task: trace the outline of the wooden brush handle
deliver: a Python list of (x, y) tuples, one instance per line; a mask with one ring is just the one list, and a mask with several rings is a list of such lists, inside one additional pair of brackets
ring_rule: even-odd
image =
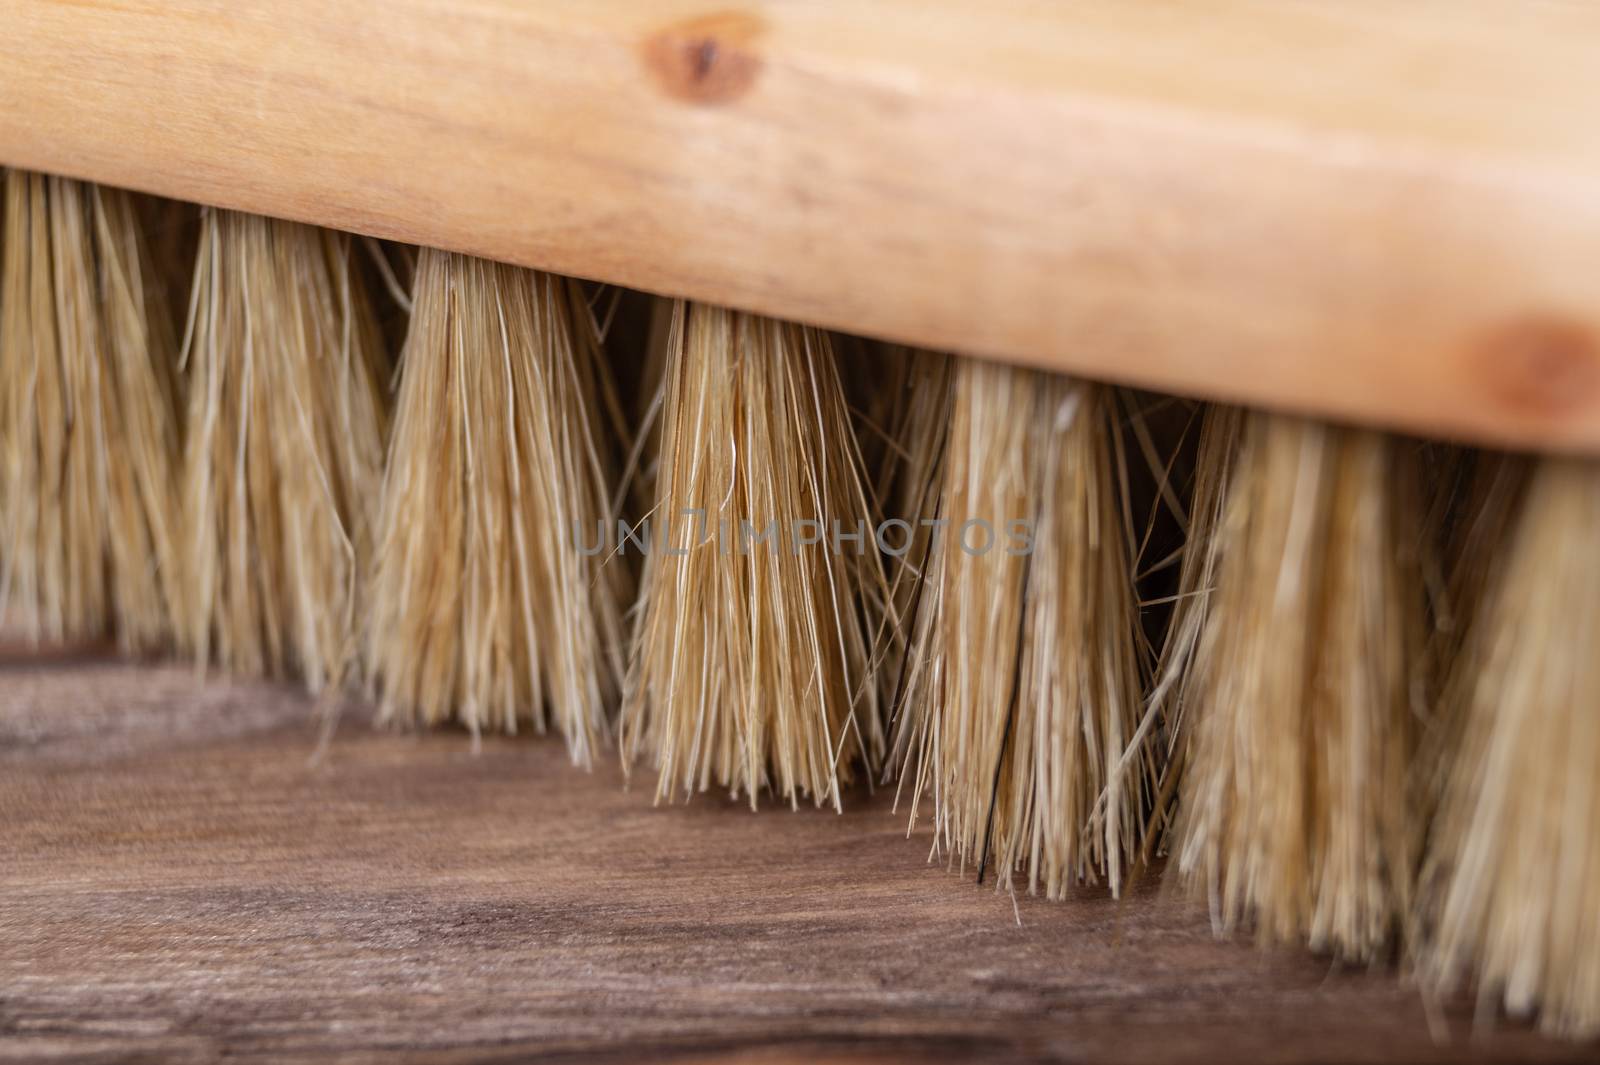
[(1600, 451), (1600, 4), (1574, 0), (797, 0), (725, 6), (656, 0), (9, 0), (0, 6), (0, 162), (426, 244), (893, 339), (1192, 394), (1507, 444)]

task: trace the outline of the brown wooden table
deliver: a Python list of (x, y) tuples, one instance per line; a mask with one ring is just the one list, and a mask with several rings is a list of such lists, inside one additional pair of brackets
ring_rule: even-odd
[(1007, 897), (926, 860), (927, 835), (909, 841), (886, 796), (855, 798), (847, 813), (748, 809), (717, 796), (656, 809), (648, 778), (627, 789), (612, 763), (587, 774), (570, 768), (560, 743), (530, 737), (486, 740), (476, 754), (462, 732), (403, 735), (370, 732), (365, 707), (349, 706), (324, 757), (311, 761), (318, 734), (310, 703), (287, 686), (196, 680), (190, 670), (67, 656), (41, 659), (0, 656), (0, 1059), (202, 1061), (228, 1056), (286, 1061), (634, 1060), (646, 1053), (682, 1059), (753, 1062), (816, 1060), (1323, 1061), (1586, 1060), (1593, 1048), (1563, 1046), (1507, 1023), (1475, 1036), (1465, 1004), (1425, 1005), (1390, 973), (1340, 970), (1307, 955), (1213, 941), (1204, 914), (1146, 884), (1121, 906), (1090, 890), (1065, 903)]

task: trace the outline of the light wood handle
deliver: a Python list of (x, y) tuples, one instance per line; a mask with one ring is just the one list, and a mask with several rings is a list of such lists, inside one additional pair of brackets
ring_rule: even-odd
[(1600, 451), (1600, 4), (1577, 0), (751, 0), (734, 7), (656, 0), (9, 0), (0, 6), (0, 162), (446, 248), (868, 334), (1159, 388), (1454, 436), (1549, 448)]

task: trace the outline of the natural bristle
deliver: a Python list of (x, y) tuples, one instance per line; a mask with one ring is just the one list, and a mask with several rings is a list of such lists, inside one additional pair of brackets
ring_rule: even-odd
[(189, 537), (185, 558), (188, 611), (180, 642), (200, 661), (247, 674), (298, 674), (314, 692), (341, 681), (355, 664), (353, 637), (380, 484), (387, 417), (387, 377), (373, 316), (353, 264), (350, 238), (329, 231), (227, 211), (207, 210), (203, 218), (184, 352), (189, 393), (183, 504)]
[(401, 383), (383, 502), (366, 651), (387, 719), (431, 724), (456, 718), (473, 730), (552, 726), (568, 740), (575, 761), (588, 765), (597, 745), (609, 735), (608, 717), (623, 675), (623, 612), (629, 588), (626, 560), (583, 551), (611, 521), (609, 498), (615, 476), (601, 415), (610, 394), (592, 315), (576, 282), (454, 254), (425, 250), (417, 265), (411, 327), (401, 358)]
[(1346, 958), (1371, 959), (1390, 941), (1408, 905), (1418, 831), (1406, 776), (1414, 741), (1413, 675), (1423, 607), (1415, 560), (1419, 538), (1397, 478), (1398, 450), (1378, 433), (1333, 428), (1291, 417), (1216, 411), (1202, 444), (1190, 546), (1159, 696), (1176, 693), (1169, 715), (1178, 731), (1172, 772), (1181, 772), (1173, 849), (1177, 874), (1208, 901), (1223, 928), (1249, 922), (1267, 942), (1307, 940), (1315, 947)]
[[(859, 759), (875, 765), (882, 752), (882, 729), (874, 669), (873, 615), (882, 611), (887, 591), (873, 540), (875, 523), (829, 338), (819, 330), (693, 304), (677, 307), (669, 333), (659, 461), (638, 632), (624, 708), (624, 754), (628, 762), (649, 751), (660, 771), (659, 795), (691, 794), (715, 786), (755, 800), (767, 788), (792, 805), (804, 797), (836, 807)], [(835, 529), (860, 539), (834, 542)]]
[(1116, 465), (1108, 390), (1058, 377), (967, 360), (958, 361), (942, 481), (941, 534), (932, 547), (896, 733), (896, 749), (906, 762), (913, 816), (925, 796), (933, 800), (936, 842), (966, 864), (992, 863), (1004, 883), (1025, 874), (1029, 888), (1058, 898), (1072, 884), (1103, 879), (1119, 891), (1137, 846), (1141, 799), (1150, 764), (1136, 752), (1125, 760), (1139, 717), (1140, 672), (1137, 658), (1132, 565)]
[(169, 641), (185, 577), (178, 569), (175, 475), (178, 450), (173, 329), (151, 292), (150, 263), (129, 194), (11, 170), (5, 177), (5, 253), (0, 272), (0, 564), (0, 611), (11, 606), (35, 639), (99, 639), (112, 632), (125, 649), (156, 649)]
[[(843, 808), (852, 782), (893, 787), (909, 835), (922, 825), (933, 857), (1002, 889), (1060, 898), (1087, 884), (1120, 896), (1164, 858), (1166, 884), (1204, 902), (1215, 930), (1310, 947), (1342, 963), (1404, 965), (1431, 995), (1475, 991), (1484, 1018), (1504, 1010), (1564, 1036), (1600, 1038), (1600, 773), (1600, 461), (1476, 450), (1283, 413), (1159, 397), (1037, 369), (931, 352), (430, 249), (10, 170), (0, 206), (0, 628), (62, 649), (115, 639), (124, 652), (180, 654), (206, 669), (296, 681), (333, 709), (364, 694), (382, 723), (500, 732), (559, 733), (576, 765), (620, 755), (624, 774), (655, 768), (657, 802), (717, 791), (748, 802)], [(1557, 320), (1509, 330), (1541, 355), (1584, 338)], [(1522, 359), (1544, 392), (1574, 385), (1550, 359)], [(818, 316), (856, 322), (878, 292)], [(991, 304), (987, 288), (938, 329)]]
[(1499, 566), (1494, 569), (1443, 699), (1444, 715), (1453, 733), (1447, 782), (1423, 878), (1424, 971), (1436, 986), (1453, 987), (1474, 975), (1484, 1000), (1499, 998), (1514, 1016), (1538, 1011), (1542, 1028), (1586, 1038), (1600, 1033), (1600, 746), (1600, 570), (1595, 567), (1594, 535), (1600, 524), (1600, 471), (1586, 461), (1547, 459), (1534, 472)]

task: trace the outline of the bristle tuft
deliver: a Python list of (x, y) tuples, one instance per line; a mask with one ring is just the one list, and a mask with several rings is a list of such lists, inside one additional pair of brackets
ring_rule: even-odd
[(185, 560), (191, 592), (180, 644), (198, 660), (244, 674), (299, 675), (313, 692), (345, 681), (356, 662), (353, 635), (361, 606), (363, 569), (370, 552), (386, 430), (386, 375), (376, 326), (352, 260), (354, 253), (349, 237), (316, 228), (222, 210), (207, 210), (203, 218), (184, 354), (190, 384), (183, 497), (189, 538)]
[(593, 317), (576, 282), (460, 255), (424, 250), (417, 265), (411, 327), (401, 359), (402, 380), (385, 485), (367, 653), (387, 719), (431, 724), (455, 718), (473, 730), (553, 727), (566, 738), (575, 761), (586, 766), (604, 737), (624, 667), (623, 605), (629, 590), (625, 560), (600, 553), (611, 518), (607, 504), (615, 475), (601, 420), (610, 391)]
[(1513, 1016), (1538, 1012), (1542, 1029), (1568, 1036), (1590, 1038), (1600, 1033), (1600, 756), (1600, 571), (1595, 568), (1594, 535), (1600, 524), (1600, 470), (1587, 460), (1547, 459), (1538, 463), (1498, 565), (1488, 574), (1485, 592), (1443, 698), (1444, 716), (1455, 734), (1449, 749), (1451, 764), (1423, 878), (1423, 972), (1434, 986), (1449, 989), (1475, 975), (1480, 995), (1489, 1004), (1498, 998)]
[(1177, 875), (1210, 902), (1214, 920), (1224, 929), (1249, 922), (1266, 942), (1303, 940), (1343, 958), (1372, 959), (1389, 943), (1410, 900), (1417, 832), (1406, 776), (1414, 741), (1413, 681), (1422, 614), (1416, 525), (1396, 470), (1402, 459), (1386, 436), (1279, 416), (1216, 410), (1205, 430), (1185, 573), (1158, 695), (1177, 691), (1170, 715), (1179, 741), (1172, 768), (1182, 773), (1174, 848)]
[(35, 640), (97, 640), (113, 632), (123, 649), (151, 650), (170, 640), (184, 575), (178, 572), (178, 513), (174, 486), (178, 449), (173, 331), (153, 296), (149, 258), (129, 194), (68, 180), (10, 171), (5, 178), (5, 250), (0, 284), (0, 401), (0, 614), (9, 606)]
[[(882, 610), (888, 592), (874, 542), (874, 518), (829, 336), (818, 330), (700, 305), (678, 305), (669, 330), (662, 435), (640, 620), (624, 710), (624, 756), (629, 763), (648, 751), (660, 770), (658, 797), (685, 796), (717, 786), (755, 802), (767, 788), (793, 806), (804, 797), (838, 808), (859, 759), (875, 766), (883, 751), (871, 618)], [(863, 539), (834, 541), (835, 530)]]
[(958, 360), (943, 481), (942, 529), (933, 546), (895, 736), (909, 778), (913, 818), (925, 794), (933, 800), (936, 841), (964, 864), (995, 867), (1002, 885), (1025, 874), (1029, 888), (1059, 898), (1072, 884), (1105, 880), (1119, 892), (1137, 847), (1150, 760), (1128, 751), (1138, 721), (1140, 689), (1132, 564), (1116, 464), (1109, 390), (1069, 379), (968, 360)]

